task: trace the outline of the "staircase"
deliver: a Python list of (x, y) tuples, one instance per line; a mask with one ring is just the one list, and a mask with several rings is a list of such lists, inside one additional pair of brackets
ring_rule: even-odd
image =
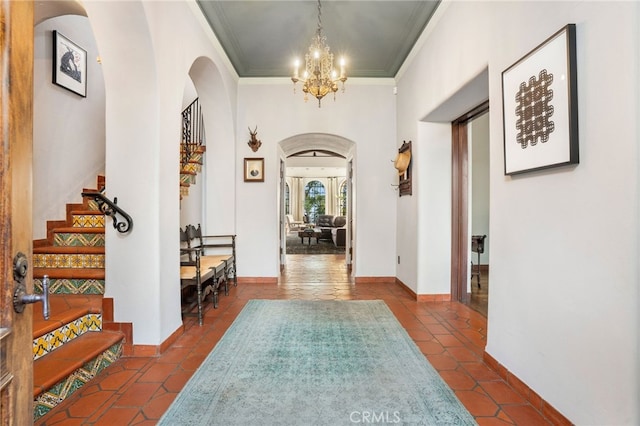
[(193, 102), (182, 111), (182, 135), (180, 147), (180, 199), (188, 195), (189, 187), (195, 183), (196, 176), (201, 170), (203, 162), (203, 156), (206, 150), (203, 117), (198, 97)]
[[(131, 349), (132, 335), (131, 324), (113, 323), (113, 300), (104, 298), (105, 280), (105, 218), (94, 202), (85, 200), (82, 204), (67, 204), (65, 221), (47, 221), (47, 239), (34, 241), (33, 256), (33, 271), (35, 292), (42, 293), (42, 278), (47, 274), (50, 279), (50, 319), (45, 321), (39, 304), (34, 306), (33, 331), (34, 381), (33, 387), (34, 407), (34, 420), (39, 419), (89, 381), (97, 374)], [(97, 188), (104, 188), (104, 177), (97, 178)]]
[(202, 170), (203, 158), (206, 148), (204, 145), (200, 145), (191, 151), (189, 151), (185, 143), (181, 143), (181, 154), (180, 183), (180, 195), (181, 199), (189, 194), (189, 187), (196, 183), (196, 176)]

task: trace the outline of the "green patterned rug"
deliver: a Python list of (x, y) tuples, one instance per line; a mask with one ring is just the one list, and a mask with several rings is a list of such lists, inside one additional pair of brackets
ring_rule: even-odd
[(160, 425), (348, 425), (360, 423), (383, 423), (413, 425), (475, 425), (475, 421), (419, 350), (383, 301), (299, 301), (251, 300), (182, 390), (160, 421)]

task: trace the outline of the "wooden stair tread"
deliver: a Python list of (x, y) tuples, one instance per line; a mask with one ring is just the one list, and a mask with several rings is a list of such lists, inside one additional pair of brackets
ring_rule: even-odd
[(118, 342), (123, 340), (125, 334), (115, 331), (102, 331), (98, 332), (87, 332), (60, 347), (48, 354), (34, 361), (33, 366), (34, 375), (33, 384), (33, 392), (34, 398), (36, 397), (67, 377), (85, 364), (99, 355)]
[(35, 319), (35, 313), (34, 311), (33, 326), (33, 338), (35, 339), (74, 321), (79, 318), (80, 318), (89, 313), (89, 309), (85, 308), (71, 308), (64, 311), (50, 314), (49, 320), (39, 319)]
[(33, 274), (34, 278), (41, 278), (45, 275), (48, 275), (50, 279), (86, 279), (105, 280), (105, 272), (104, 268), (33, 268)]
[(93, 233), (97, 234), (106, 232), (104, 227), (60, 227), (58, 228), (54, 228), (51, 232), (58, 233), (86, 233), (88, 234)]
[(101, 216), (105, 214), (101, 211), (97, 210), (74, 210), (69, 213), (73, 216), (81, 216), (79, 215), (88, 216)]
[(34, 308), (33, 313), (33, 335), (34, 339), (41, 336), (89, 313), (101, 313), (103, 295), (75, 294), (50, 294), (49, 298), (50, 312), (50, 316), (49, 320), (44, 320), (41, 308)]
[(46, 246), (44, 247), (33, 247), (33, 254), (105, 254), (105, 246)]

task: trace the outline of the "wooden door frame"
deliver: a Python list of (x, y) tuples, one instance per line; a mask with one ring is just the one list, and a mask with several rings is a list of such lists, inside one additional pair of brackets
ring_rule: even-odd
[(452, 222), (451, 245), (451, 300), (458, 301), (466, 301), (468, 297), (467, 289), (469, 256), (468, 258), (469, 236), (468, 228), (469, 224), (469, 160), (468, 125), (471, 121), (489, 110), (489, 101), (487, 100), (452, 122)]
[[(32, 1), (20, 1), (2, 0), (0, 4), (0, 38), (1, 52), (6, 63), (2, 66), (2, 82), (0, 88), (0, 145), (0, 326), (10, 331), (1, 342), (5, 350), (5, 365), (10, 375), (0, 374), (5, 377), (5, 386), (0, 391), (0, 425), (29, 425), (33, 423), (33, 369), (32, 334), (32, 307), (28, 306), (22, 313), (16, 313), (13, 308), (14, 281), (13, 276), (13, 258), (19, 252), (25, 253), (30, 264), (32, 260), (32, 170), (33, 121), (34, 5)], [(26, 280), (27, 292), (33, 293), (32, 265), (29, 264)]]

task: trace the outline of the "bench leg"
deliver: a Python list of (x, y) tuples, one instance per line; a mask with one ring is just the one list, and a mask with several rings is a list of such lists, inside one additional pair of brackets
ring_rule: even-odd
[(213, 293), (213, 305), (214, 309), (217, 309), (218, 307), (218, 291), (217, 287), (215, 287)]

